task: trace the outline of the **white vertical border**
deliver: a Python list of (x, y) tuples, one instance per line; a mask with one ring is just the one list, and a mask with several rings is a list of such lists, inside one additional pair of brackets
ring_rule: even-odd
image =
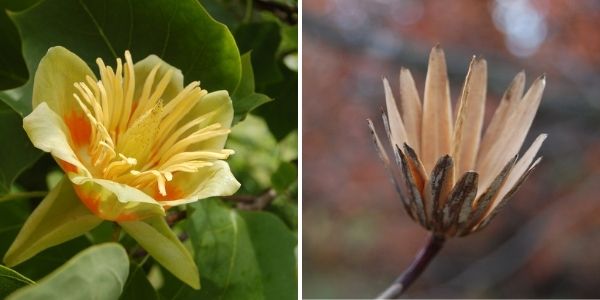
[(297, 255), (298, 273), (298, 299), (302, 299), (302, 286), (303, 256), (302, 237), (303, 227), (302, 223), (303, 191), (302, 177), (303, 169), (303, 159), (302, 150), (303, 146), (302, 121), (302, 79), (303, 71), (302, 30), (302, 0), (298, 0), (298, 59), (298, 97), (297, 101), (298, 109), (298, 233)]

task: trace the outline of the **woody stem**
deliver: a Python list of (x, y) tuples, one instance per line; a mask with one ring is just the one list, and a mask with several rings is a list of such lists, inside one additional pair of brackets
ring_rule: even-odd
[(388, 288), (377, 297), (377, 299), (394, 299), (399, 297), (420, 275), (437, 254), (444, 244), (445, 240), (444, 236), (432, 233), (427, 243), (419, 252), (411, 264)]

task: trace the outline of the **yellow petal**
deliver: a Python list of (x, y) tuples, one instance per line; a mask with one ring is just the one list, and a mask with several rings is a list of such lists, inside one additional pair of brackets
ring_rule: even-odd
[(34, 109), (43, 102), (46, 102), (51, 109), (61, 116), (65, 115), (73, 111), (79, 111), (80, 109), (73, 96), (77, 91), (73, 84), (82, 81), (88, 76), (96, 78), (94, 74), (84, 61), (76, 55), (63, 47), (58, 46), (50, 48), (45, 56), (41, 59), (35, 74), (32, 98), (32, 106)]
[[(69, 131), (63, 121), (58, 114), (51, 110), (47, 102), (43, 102), (36, 107), (32, 113), (23, 119), (23, 126), (34, 146), (39, 149), (46, 152), (50, 152), (52, 156), (60, 160), (59, 163), (67, 173), (71, 172), (81, 174), (90, 177), (90, 173), (80, 160), (72, 148), (68, 135)], [(65, 161), (68, 165), (63, 164)]]
[[(179, 124), (180, 127), (199, 116), (207, 114), (212, 112), (216, 112), (213, 116), (206, 120), (206, 124), (220, 124), (222, 128), (229, 129), (231, 126), (234, 112), (232, 102), (227, 91), (223, 90), (219, 91), (213, 92), (202, 97), (200, 101), (192, 108)], [(228, 135), (221, 135), (202, 142), (195, 144), (191, 147), (187, 149), (187, 151), (210, 150), (221, 150), (224, 146)]]
[(135, 63), (134, 67), (135, 79), (135, 84), (134, 101), (136, 101), (140, 98), (146, 82), (153, 69), (157, 66), (158, 67), (154, 75), (153, 86), (156, 86), (159, 82), (169, 71), (172, 73), (171, 77), (166, 86), (161, 99), (166, 103), (172, 99), (183, 90), (183, 83), (184, 81), (182, 72), (164, 61), (156, 55), (151, 55)]
[(157, 261), (178, 278), (190, 286), (195, 289), (200, 289), (200, 284), (199, 273), (196, 265), (191, 255), (175, 234), (171, 230), (163, 217), (153, 217), (143, 221), (119, 222), (119, 225), (130, 235)]
[(36, 208), (26, 221), (13, 243), (5, 255), (4, 261), (7, 266), (14, 266), (30, 258), (40, 252), (48, 248), (62, 243), (81, 235), (94, 228), (102, 222), (102, 220), (90, 212), (79, 200), (73, 189), (71, 184), (68, 179), (63, 178)]
[(139, 220), (155, 215), (164, 215), (165, 213), (163, 208), (155, 199), (138, 189), (134, 187), (109, 180), (80, 176), (73, 176), (69, 179), (75, 184), (74, 188), (82, 202), (95, 214), (104, 219), (116, 221)]
[(239, 189), (240, 184), (233, 175), (230, 170), (229, 166), (226, 162), (218, 160), (213, 162), (213, 166), (201, 168), (196, 172), (192, 173), (188, 172), (178, 172), (173, 175), (173, 180), (167, 183), (167, 196), (174, 195), (177, 197), (161, 201), (162, 204), (168, 206), (175, 206), (197, 201), (197, 200), (211, 197), (224, 196), (228, 196), (233, 194)]

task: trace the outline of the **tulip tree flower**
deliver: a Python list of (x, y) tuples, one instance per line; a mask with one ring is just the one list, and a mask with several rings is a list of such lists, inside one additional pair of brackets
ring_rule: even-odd
[[(368, 120), (378, 151), (392, 177), (408, 215), (426, 229), (432, 232), (432, 237), (428, 245), (417, 259), (422, 262), (430, 260), (441, 247), (445, 238), (470, 234), (484, 228), (524, 181), (541, 159), (535, 157), (547, 135), (540, 134), (519, 160), (518, 155), (539, 106), (545, 85), (545, 75), (534, 81), (528, 91), (524, 94), (525, 78), (523, 71), (517, 75), (505, 93), (484, 134), (482, 130), (485, 108), (487, 77), (487, 65), (485, 59), (474, 57), (471, 62), (453, 121), (445, 58), (442, 48), (436, 46), (431, 51), (425, 85), (424, 101), (421, 102), (410, 71), (402, 68), (400, 75), (401, 112), (399, 111), (388, 81), (384, 79), (387, 114), (383, 113), (383, 120), (390, 145), (393, 149), (396, 165), (392, 163), (372, 123)], [(414, 280), (414, 273), (407, 272), (410, 276), (400, 278), (395, 287), (382, 294), (383, 298), (396, 296), (395, 292), (402, 291), (411, 282), (402, 282), (403, 278)], [(413, 264), (420, 269), (411, 272), (421, 272), (427, 263)]]
[(223, 148), (233, 119), (232, 101), (226, 91), (207, 92), (201, 89), (198, 82), (192, 82), (184, 87), (182, 72), (153, 55), (134, 64), (129, 52), (125, 51), (125, 62), (118, 58), (114, 69), (98, 58), (99, 79), (83, 60), (63, 47), (52, 47), (41, 60), (35, 75), (32, 100), (33, 112), (24, 118), (23, 125), (34, 146), (52, 155), (66, 175), (31, 214), (5, 256), (3, 261), (9, 266), (19, 264), (45, 249), (76, 237), (94, 228), (104, 220), (116, 222), (165, 268), (192, 287), (199, 288), (198, 270), (190, 254), (169, 227), (164, 218), (166, 209), (208, 197), (232, 195), (241, 186), (231, 173), (226, 160), (234, 151)]

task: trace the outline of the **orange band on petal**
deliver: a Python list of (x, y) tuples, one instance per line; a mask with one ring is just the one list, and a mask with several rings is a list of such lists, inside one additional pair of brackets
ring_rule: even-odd
[(183, 198), (183, 191), (169, 182), (165, 183), (166, 195), (161, 195), (157, 186), (155, 190), (153, 197), (158, 201), (168, 201), (175, 200)]
[(92, 195), (83, 191), (83, 190), (84, 189), (77, 185), (74, 185), (73, 187), (75, 191), (79, 198), (86, 207), (96, 215), (100, 217), (104, 218), (101, 213), (99, 208), (100, 200), (98, 196), (95, 197)]
[(60, 167), (67, 173), (78, 173), (78, 168), (74, 165), (65, 161), (58, 159), (57, 160), (57, 161)]
[(123, 213), (116, 217), (114, 221), (120, 222), (127, 221), (132, 221), (139, 220), (140, 218), (139, 216), (133, 213)]
[(86, 207), (93, 213), (97, 216), (103, 219), (107, 220), (120, 222), (123, 221), (130, 221), (139, 220), (140, 218), (137, 214), (130, 212), (125, 212), (120, 214), (116, 216), (111, 215), (107, 215), (105, 211), (104, 212), (100, 206), (100, 199), (98, 195), (84, 191), (84, 188), (74, 184), (74, 189), (79, 198)]
[(88, 119), (84, 116), (74, 111), (73, 111), (64, 117), (64, 121), (69, 129), (73, 143), (78, 147), (84, 146), (90, 144), (91, 126)]

